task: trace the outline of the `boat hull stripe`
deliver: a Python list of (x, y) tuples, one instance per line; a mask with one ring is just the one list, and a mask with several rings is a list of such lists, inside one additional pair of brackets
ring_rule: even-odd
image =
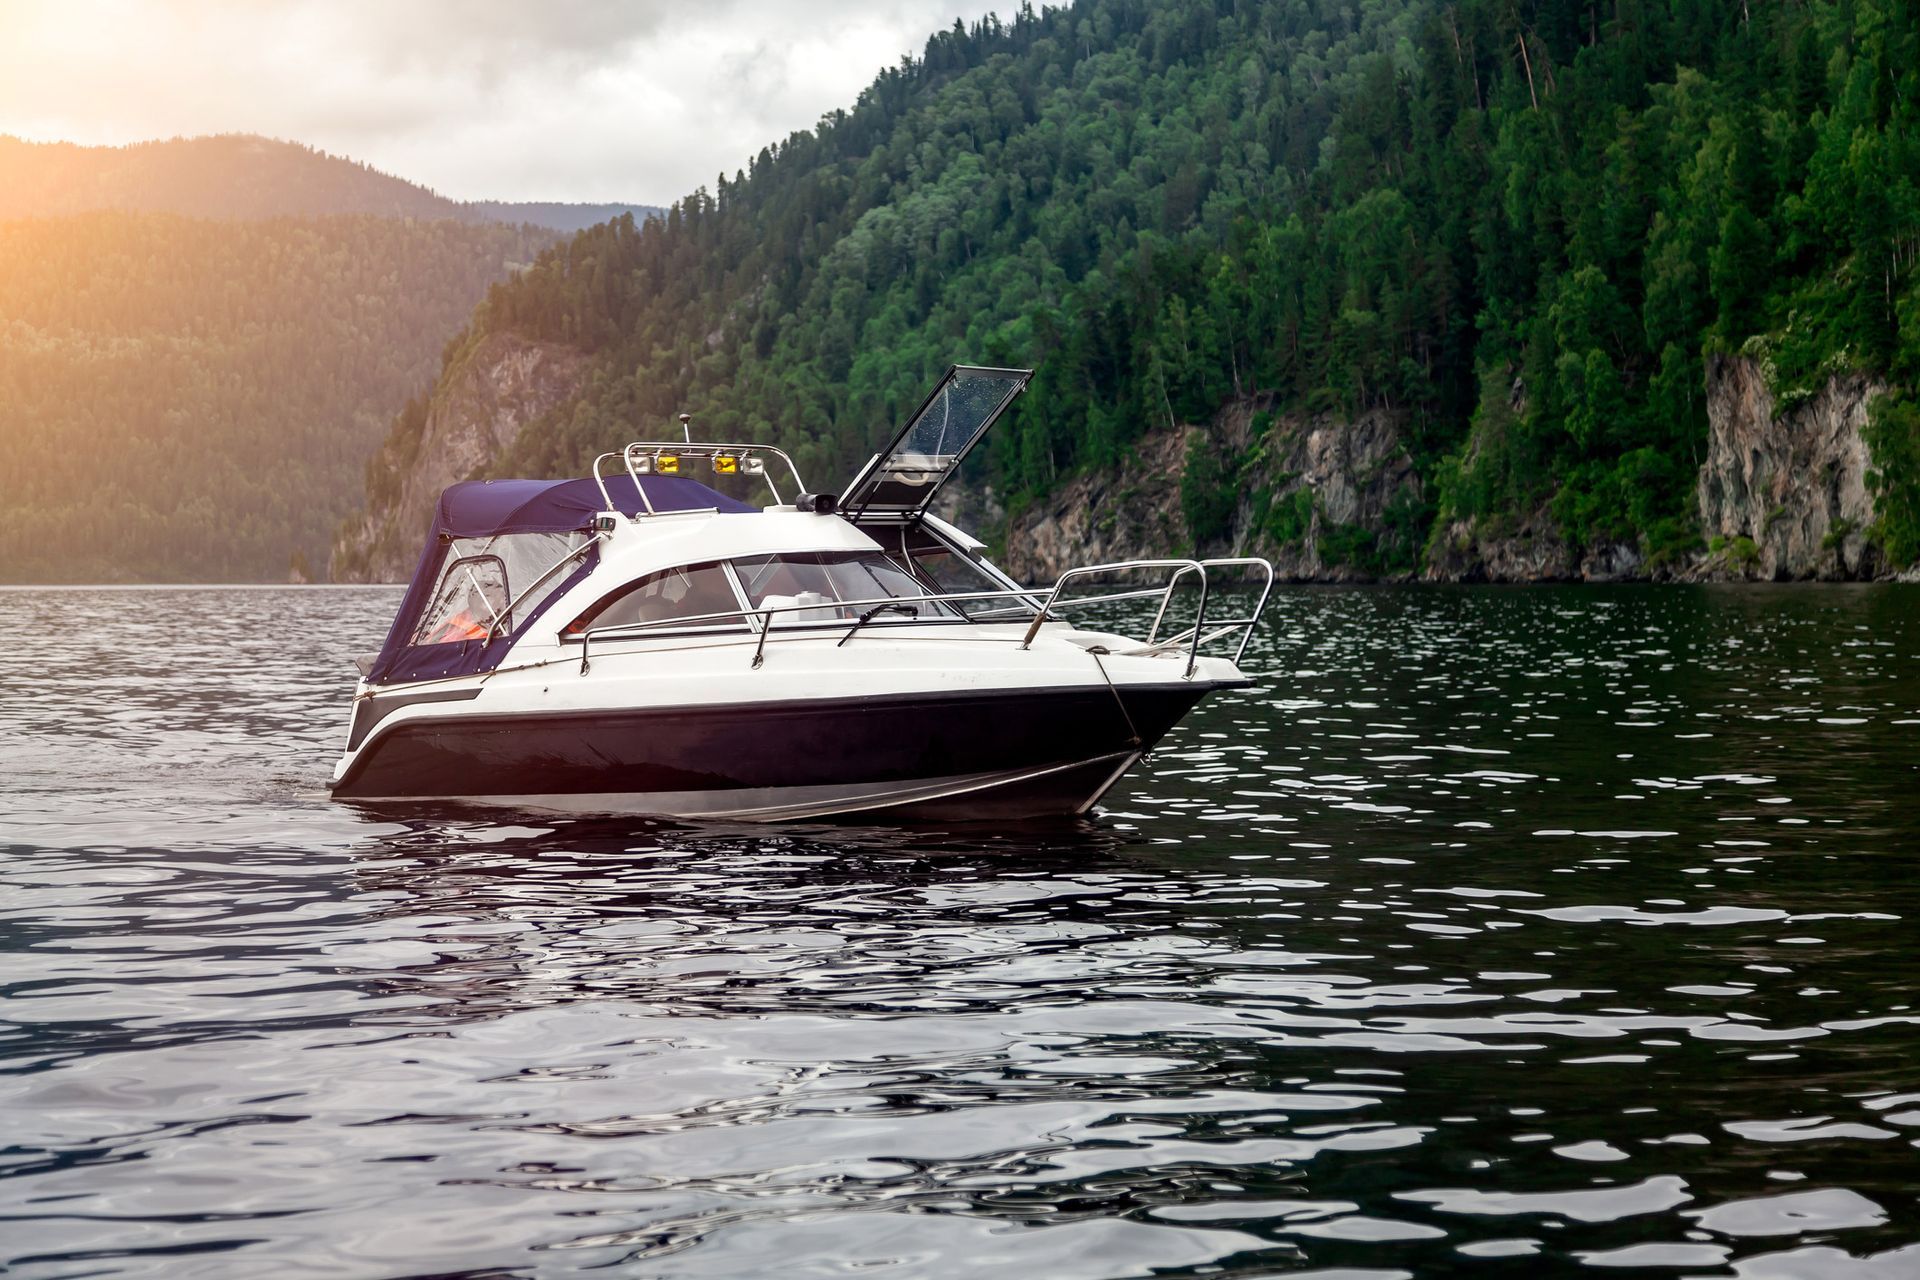
[(479, 687), (434, 691), (411, 694), (391, 694), (361, 699), (356, 703), (347, 746), (348, 751), (357, 750), (374, 728), (383, 720), (404, 707), (427, 703), (466, 701), (476, 698), (481, 691)]

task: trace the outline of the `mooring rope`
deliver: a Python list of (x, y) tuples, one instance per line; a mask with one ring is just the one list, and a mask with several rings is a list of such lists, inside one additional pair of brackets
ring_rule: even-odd
[(1086, 651), (1093, 658), (1117, 705), (1127, 726), (1130, 735), (1128, 745), (1136, 747), (1142, 745), (1142, 740), (1121, 696), (1106, 670), (1100, 656), (1112, 652), (1102, 646), (1089, 646)]

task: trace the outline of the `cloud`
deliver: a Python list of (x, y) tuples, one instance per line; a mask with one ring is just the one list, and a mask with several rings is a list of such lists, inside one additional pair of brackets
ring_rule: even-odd
[(1008, 6), (987, 0), (880, 0), (859, 6), (774, 0), (701, 0), (697, 3), (618, 3), (608, 0), (291, 0), (9, 0), (0, 6), (0, 133), (107, 144), (218, 132), (249, 132), (293, 139), (372, 164), (459, 198), (671, 201), (837, 107), (849, 106), (880, 68), (919, 51), (934, 30)]

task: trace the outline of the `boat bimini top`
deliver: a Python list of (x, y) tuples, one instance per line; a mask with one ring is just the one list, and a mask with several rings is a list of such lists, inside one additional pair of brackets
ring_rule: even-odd
[(674, 512), (757, 513), (758, 509), (687, 477), (653, 474), (599, 479), (470, 481), (449, 486), (439, 501), (430, 535), (384, 644), (365, 674), (369, 685), (401, 683), (485, 672), (500, 665), (516, 636), (597, 566), (600, 539), (593, 528), (597, 517), (610, 512)]

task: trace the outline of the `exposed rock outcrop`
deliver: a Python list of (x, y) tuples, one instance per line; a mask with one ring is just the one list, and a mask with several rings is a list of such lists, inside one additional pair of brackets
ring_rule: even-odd
[[(1255, 421), (1265, 417), (1269, 402), (1257, 397), (1230, 403), (1207, 429), (1187, 425), (1148, 433), (1117, 469), (1078, 474), (1043, 502), (1015, 514), (1008, 527), (1006, 569), (1022, 581), (1044, 581), (1077, 564), (1186, 553), (1262, 555), (1272, 559), (1280, 577), (1300, 581), (1357, 581), (1374, 576), (1366, 567), (1327, 556), (1324, 535), (1337, 530), (1381, 531), (1389, 525), (1388, 511), (1396, 502), (1419, 501), (1422, 488), (1405, 451), (1396, 415), (1377, 410), (1350, 421), (1328, 414), (1272, 419), (1256, 436)], [(1182, 482), (1190, 446), (1197, 437), (1217, 452), (1238, 496), (1226, 535), (1197, 546), (1183, 507)]]
[(1871, 460), (1862, 434), (1871, 401), (1885, 385), (1859, 372), (1835, 375), (1815, 394), (1782, 411), (1759, 364), (1748, 357), (1711, 357), (1704, 372), (1710, 440), (1695, 485), (1703, 547), (1688, 563), (1667, 562), (1650, 568), (1639, 545), (1605, 544), (1578, 551), (1567, 544), (1551, 514), (1542, 508), (1520, 520), (1447, 522), (1432, 541), (1425, 575), (1428, 579), (1462, 581), (1616, 581), (1651, 578), (1696, 580), (1852, 580), (1885, 575), (1888, 567), (1868, 535), (1875, 513), (1865, 479)]
[[(1477, 582), (1521, 582), (1570, 581), (1582, 579), (1582, 561), (1568, 545), (1548, 512), (1539, 509), (1519, 522), (1462, 519), (1448, 521), (1430, 543), (1423, 577), (1432, 581)], [(1601, 567), (1611, 567), (1617, 559), (1608, 556)]]
[[(1552, 513), (1543, 506), (1523, 514), (1488, 519), (1443, 517), (1429, 541), (1422, 577), (1430, 581), (1514, 583), (1572, 581), (1614, 582), (1645, 576), (1639, 547), (1610, 542), (1581, 551), (1570, 545)], [(1509, 429), (1528, 413), (1527, 388), (1517, 375), (1511, 382), (1499, 431)], [(1482, 443), (1478, 425), (1468, 445), (1465, 467), (1472, 470)]]
[(372, 465), (378, 472), (399, 478), (384, 502), (376, 492), (362, 518), (336, 542), (328, 566), (333, 581), (403, 581), (411, 574), (441, 491), (452, 483), (474, 477), (515, 441), (526, 426), (577, 394), (587, 365), (587, 356), (570, 347), (497, 332), (479, 341), (444, 374), (417, 440), (390, 438)]
[(1189, 438), (1201, 428), (1186, 427), (1150, 432), (1117, 469), (1078, 474), (1044, 500), (1015, 514), (1009, 524), (1003, 568), (1021, 582), (1049, 582), (1070, 566), (1168, 554), (1189, 544), (1179, 498), (1179, 480)]
[[(1300, 581), (1354, 581), (1370, 579), (1376, 571), (1364, 565), (1327, 557), (1328, 534), (1343, 529), (1391, 535), (1389, 513), (1396, 503), (1418, 502), (1424, 489), (1403, 444), (1398, 416), (1376, 409), (1349, 421), (1329, 414), (1277, 421), (1266, 436), (1264, 464), (1248, 477), (1248, 495), (1243, 501), (1235, 544), (1236, 554), (1263, 555), (1272, 560), (1280, 577)], [(1262, 488), (1269, 492), (1268, 512), (1292, 502), (1307, 514), (1306, 528), (1298, 537), (1282, 538), (1271, 516), (1261, 525), (1252, 524)], [(1412, 564), (1419, 548), (1404, 547), (1405, 563)]]
[(1771, 580), (1872, 578), (1887, 571), (1881, 554), (1864, 535), (1875, 518), (1865, 478), (1872, 461), (1862, 434), (1872, 399), (1885, 389), (1884, 384), (1858, 372), (1835, 375), (1811, 397), (1783, 411), (1777, 406), (1759, 364), (1746, 357), (1716, 357), (1709, 361), (1706, 380), (1711, 438), (1697, 484), (1701, 523), (1712, 551), (1698, 571), (1698, 576)]

